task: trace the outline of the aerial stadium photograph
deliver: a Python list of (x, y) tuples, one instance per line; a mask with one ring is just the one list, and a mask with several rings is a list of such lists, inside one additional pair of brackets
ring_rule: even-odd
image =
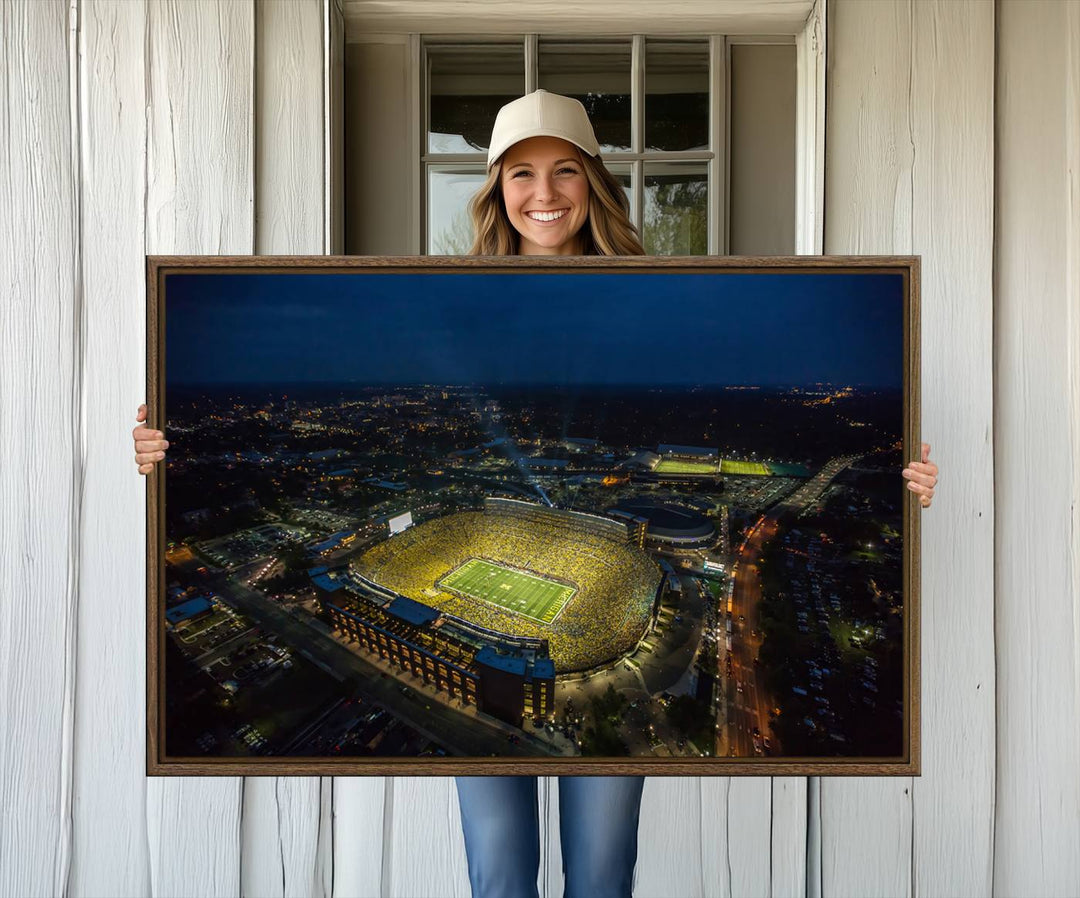
[(759, 762), (897, 759), (911, 747), (910, 595), (905, 592), (905, 331), (911, 295), (905, 267), (720, 270), (430, 267), (362, 264), (328, 270), (264, 261), (259, 268), (209, 266), (194, 257), (164, 268), (154, 283), (161, 342), (155, 355), (169, 448), (156, 513), (161, 588), (150, 590), (158, 758), (197, 772), (219, 764), (321, 761), (357, 768), (380, 761), (574, 762)]

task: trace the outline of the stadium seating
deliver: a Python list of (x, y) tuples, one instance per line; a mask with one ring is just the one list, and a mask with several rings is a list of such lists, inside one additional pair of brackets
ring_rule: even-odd
[[(461, 512), (421, 523), (371, 548), (352, 564), (354, 572), (386, 588), (500, 633), (546, 638), (558, 672), (590, 669), (633, 648), (647, 627), (651, 606), (662, 576), (659, 567), (646, 553), (625, 541), (625, 529), (607, 527), (606, 519), (516, 502), (526, 508), (508, 508), (490, 504), (485, 512)], [(436, 583), (471, 558), (480, 558), (573, 584), (579, 590), (551, 624), (541, 624), (484, 601), (440, 590), (433, 596)]]

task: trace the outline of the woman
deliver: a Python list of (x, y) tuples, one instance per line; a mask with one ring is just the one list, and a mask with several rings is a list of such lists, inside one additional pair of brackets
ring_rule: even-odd
[[(583, 106), (576, 100), (540, 90), (507, 104), (498, 112), (488, 151), (488, 177), (469, 205), (474, 228), (473, 255), (641, 255), (644, 251), (628, 215), (628, 202), (620, 185), (600, 161), (598, 143)], [(566, 898), (630, 897), (637, 852), (637, 829), (644, 777), (559, 777), (560, 826)], [(536, 777), (460, 777), (456, 778), (473, 898), (536, 898), (539, 861), (539, 815)], [(929, 445), (923, 444), (921, 462), (913, 462), (902, 472), (925, 508), (931, 503), (938, 469), (928, 458)], [(163, 456), (168, 444), (163, 433), (139, 425), (133, 432), (140, 473), (147, 473)], [(137, 421), (145, 421), (146, 405), (139, 408)]]

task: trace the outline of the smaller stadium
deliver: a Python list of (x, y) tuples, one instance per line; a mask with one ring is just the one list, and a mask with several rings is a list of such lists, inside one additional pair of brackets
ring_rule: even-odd
[(755, 461), (731, 458), (721, 458), (717, 449), (661, 444), (656, 454), (648, 453), (650, 464), (649, 469), (652, 474), (673, 477), (708, 477), (720, 474), (734, 476), (771, 476), (810, 477), (810, 472), (802, 465)]
[(690, 550), (710, 547), (717, 538), (715, 526), (704, 514), (692, 508), (669, 501), (657, 501), (647, 498), (636, 498), (620, 501), (612, 511), (647, 519), (646, 544), (657, 548)]
[(653, 469), (655, 473), (666, 474), (689, 474), (714, 475), (719, 472), (717, 462), (703, 462), (675, 459), (661, 459)]

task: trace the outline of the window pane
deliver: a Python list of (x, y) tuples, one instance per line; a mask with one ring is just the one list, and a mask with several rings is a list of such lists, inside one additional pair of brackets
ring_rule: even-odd
[(705, 163), (647, 163), (644, 170), (644, 246), (647, 253), (653, 255), (707, 255), (708, 235), (707, 175)]
[(562, 41), (540, 41), (538, 48), (538, 86), (544, 90), (573, 97), (582, 102), (591, 120), (602, 152), (627, 151), (631, 148), (631, 47), (630, 41), (577, 43)]
[(647, 41), (645, 57), (645, 150), (653, 151), (709, 150), (709, 68), (708, 43), (704, 41), (685, 42)]
[(628, 164), (613, 164), (605, 162), (605, 166), (612, 173), (622, 186), (629, 202), (629, 207), (631, 211), (631, 219), (633, 216), (634, 202), (634, 198), (632, 182), (632, 167)]
[(472, 225), (467, 210), (468, 201), (485, 180), (486, 174), (484, 166), (432, 167), (428, 171), (428, 253), (438, 255), (463, 255), (468, 253), (473, 239)]
[(495, 117), (500, 107), (511, 100), (523, 95), (525, 90), (523, 44), (428, 46), (429, 124), (427, 147), (429, 153), (462, 153), (486, 151)]

